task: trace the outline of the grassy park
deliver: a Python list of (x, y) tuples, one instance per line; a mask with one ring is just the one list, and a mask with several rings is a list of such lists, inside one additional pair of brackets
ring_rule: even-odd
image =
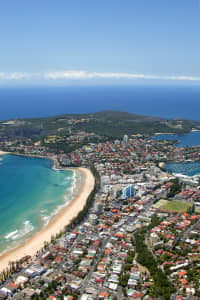
[(161, 208), (168, 211), (175, 212), (183, 212), (183, 213), (188, 211), (188, 208), (191, 207), (191, 204), (179, 201), (171, 201), (165, 200), (161, 200), (157, 202), (154, 206), (154, 208)]

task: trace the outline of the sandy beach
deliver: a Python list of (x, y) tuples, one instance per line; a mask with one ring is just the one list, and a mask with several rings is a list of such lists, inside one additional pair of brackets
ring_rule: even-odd
[(0, 155), (8, 154), (8, 152), (5, 152), (0, 150)]
[(88, 197), (94, 186), (95, 182), (94, 178), (90, 170), (85, 168), (78, 168), (79, 171), (83, 173), (84, 177), (82, 185), (80, 188), (80, 193), (64, 208), (53, 218), (47, 226), (37, 233), (23, 244), (16, 248), (0, 256), (0, 272), (7, 267), (9, 262), (18, 260), (27, 255), (34, 256), (38, 250), (40, 250), (43, 246), (45, 241), (50, 241), (52, 235), (56, 236), (55, 235), (64, 229), (65, 225), (68, 225), (73, 218), (82, 210), (86, 202)]
[(173, 133), (168, 132), (170, 133), (160, 133), (162, 132), (158, 133), (160, 132), (154, 134), (155, 136), (160, 135), (173, 135)]

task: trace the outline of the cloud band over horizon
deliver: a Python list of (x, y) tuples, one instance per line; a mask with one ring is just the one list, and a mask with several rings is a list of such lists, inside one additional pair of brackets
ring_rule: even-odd
[(121, 80), (119, 79), (136, 80), (140, 79), (147, 80), (159, 80), (182, 81), (200, 81), (200, 76), (174, 75), (152, 75), (135, 73), (131, 73), (99, 72), (90, 72), (82, 70), (66, 70), (62, 71), (42, 72), (35, 73), (23, 72), (0, 72), (0, 81), (12, 81), (35, 80), (42, 80), (49, 81), (54, 80), (52, 81), (61, 80), (82, 80), (105, 79), (114, 79)]

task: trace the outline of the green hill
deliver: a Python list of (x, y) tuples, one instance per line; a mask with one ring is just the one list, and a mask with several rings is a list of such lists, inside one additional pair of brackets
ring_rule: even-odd
[(25, 119), (10, 120), (5, 122), (0, 122), (0, 140), (32, 137), (39, 137), (51, 135), (69, 135), (73, 132), (79, 131), (92, 132), (101, 136), (114, 137), (119, 138), (125, 134), (132, 135), (137, 134), (148, 135), (152, 135), (158, 132), (167, 133), (169, 132), (179, 134), (188, 133), (193, 128), (200, 129), (200, 122), (181, 119), (166, 119), (157, 117), (138, 115), (121, 111), (101, 111), (96, 113), (84, 114), (65, 114), (47, 118)]

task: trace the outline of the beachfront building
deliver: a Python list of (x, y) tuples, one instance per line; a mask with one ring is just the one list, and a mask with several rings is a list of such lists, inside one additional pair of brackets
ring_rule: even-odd
[(135, 194), (134, 188), (132, 183), (131, 185), (127, 185), (129, 186), (123, 188), (122, 194), (122, 198), (123, 200), (133, 197)]
[(67, 240), (65, 239), (67, 238), (62, 237), (62, 238), (58, 240), (59, 247), (62, 248), (67, 248), (68, 244)]
[(96, 225), (98, 222), (98, 218), (96, 214), (91, 214), (90, 217), (90, 221), (92, 225)]
[(123, 143), (126, 144), (128, 143), (128, 135), (124, 135), (123, 139)]
[(103, 210), (103, 204), (101, 202), (97, 202), (95, 206), (95, 209), (97, 214), (101, 214)]

